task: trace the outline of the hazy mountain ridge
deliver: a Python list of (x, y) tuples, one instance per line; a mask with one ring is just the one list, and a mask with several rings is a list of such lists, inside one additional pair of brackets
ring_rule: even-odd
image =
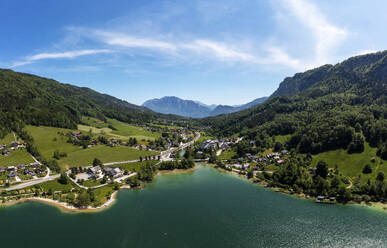
[(237, 106), (221, 105), (207, 105), (198, 101), (188, 100), (184, 100), (174, 96), (169, 96), (158, 99), (152, 99), (147, 101), (142, 104), (142, 106), (146, 107), (156, 112), (167, 114), (173, 114), (182, 116), (186, 117), (199, 118), (218, 115), (231, 113), (243, 110), (247, 108), (255, 106), (265, 101), (267, 97), (258, 98), (253, 101), (246, 104), (241, 105)]

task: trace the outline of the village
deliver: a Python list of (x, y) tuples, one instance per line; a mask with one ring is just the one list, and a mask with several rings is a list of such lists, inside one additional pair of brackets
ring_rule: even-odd
[[(226, 163), (225, 166), (226, 168), (231, 169), (238, 172), (245, 171), (251, 168), (254, 170), (262, 169), (265, 165), (269, 165), (274, 164), (278, 166), (283, 165), (286, 161), (286, 157), (289, 153), (289, 151), (284, 149), (278, 152), (273, 152), (263, 156), (254, 155), (250, 153), (246, 153), (240, 157), (234, 157), (226, 159), (221, 159), (221, 163)], [(242, 138), (233, 138), (229, 139), (223, 139), (207, 140), (203, 142), (201, 146), (197, 149), (196, 154), (202, 155), (204, 154), (215, 153), (219, 157), (223, 152), (234, 149), (239, 142), (243, 140)], [(255, 145), (254, 141), (250, 141), (249, 143), (250, 147)]]

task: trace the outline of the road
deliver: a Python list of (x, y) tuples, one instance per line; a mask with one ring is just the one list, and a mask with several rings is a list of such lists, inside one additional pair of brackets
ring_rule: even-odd
[(32, 186), (38, 184), (53, 180), (54, 180), (60, 177), (60, 174), (52, 176), (51, 176), (36, 180), (23, 183), (7, 188), (3, 189), (6, 191), (16, 190)]
[[(60, 174), (52, 176), (50, 176), (50, 170), (47, 166), (48, 173), (44, 178), (35, 180), (20, 184), (7, 188), (3, 189), (6, 191), (16, 190), (32, 186), (38, 184), (57, 179), (60, 177)], [(199, 132), (197, 132), (195, 138), (191, 141), (187, 143), (185, 143), (180, 146), (176, 148), (171, 148), (167, 151), (161, 152), (161, 157), (160, 162), (170, 160), (170, 155), (175, 151), (184, 149), (194, 144), (201, 136)], [(138, 162), (141, 160), (128, 160), (130, 161), (125, 161), (106, 163), (104, 165), (108, 166), (112, 165), (130, 163)], [(78, 186), (82, 188), (87, 189), (89, 188), (81, 185), (80, 185), (74, 180), (70, 177), (69, 178)], [(124, 180), (135, 175), (135, 173), (134, 173), (127, 176), (123, 179), (121, 178), (117, 178), (123, 180)], [(68, 177), (71, 171), (67, 171), (67, 172)], [(36, 157), (35, 159), (32, 155), (32, 157), (37, 163)]]
[(185, 143), (178, 147), (172, 148), (169, 149), (169, 150), (161, 152), (161, 157), (160, 161), (162, 162), (165, 161), (174, 160), (170, 158), (170, 156), (173, 152), (184, 149), (194, 144), (201, 136), (202, 135), (198, 132), (196, 132), (196, 137), (191, 141), (187, 143)]

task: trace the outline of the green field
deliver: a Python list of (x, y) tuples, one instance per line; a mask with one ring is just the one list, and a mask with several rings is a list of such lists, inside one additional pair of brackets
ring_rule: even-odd
[(291, 135), (277, 135), (279, 136), (275, 136), (275, 141), (277, 142), (281, 142), (279, 143), (284, 144), (290, 139)]
[(147, 161), (131, 163), (121, 164), (110, 166), (113, 167), (118, 167), (124, 170), (127, 170), (132, 172), (137, 171), (143, 166), (149, 163), (152, 165), (156, 164), (159, 161), (154, 160), (150, 160), (152, 161)]
[(40, 184), (29, 187), (29, 188), (33, 189), (34, 188), (39, 188), (43, 191), (47, 192), (51, 189), (53, 192), (58, 191), (68, 191), (77, 186), (75, 186), (69, 182), (68, 184), (64, 185), (59, 183), (58, 180), (53, 180), (51, 181), (45, 182)]
[(75, 151), (82, 150), (82, 148), (73, 145), (67, 142), (67, 136), (59, 135), (58, 132), (68, 133), (69, 132), (73, 132), (73, 130), (67, 129), (58, 128), (50, 127), (42, 127), (28, 126), (25, 128), (29, 134), (33, 137), (35, 144), (42, 155), (44, 157), (47, 159), (52, 159), (55, 151), (58, 150), (61, 152), (65, 152), (68, 154)]
[[(130, 137), (135, 138), (139, 141), (144, 140), (153, 140), (162, 136), (160, 133), (148, 131), (141, 127), (136, 126), (132, 125), (113, 119), (108, 119), (106, 123), (95, 123), (96, 118), (88, 117), (82, 117), (82, 122), (88, 125), (78, 125), (78, 130), (89, 132), (90, 128), (93, 133), (100, 134), (104, 134), (108, 136), (123, 140), (128, 140)], [(108, 127), (109, 125), (113, 126), (115, 131)]]
[(88, 166), (92, 164), (94, 158), (99, 158), (103, 163), (112, 162), (131, 160), (139, 159), (140, 156), (144, 157), (160, 154), (156, 152), (146, 151), (142, 151), (134, 149), (130, 147), (121, 146), (113, 147), (99, 145), (94, 147), (86, 149), (81, 149), (67, 154), (67, 157), (60, 159), (58, 162), (61, 167), (66, 169), (71, 167), (78, 166)]
[[(312, 166), (315, 168), (318, 161), (322, 160), (328, 163), (329, 167), (333, 168), (337, 165), (340, 172), (347, 176), (351, 177), (353, 179), (361, 175), (361, 181), (365, 181), (370, 178), (375, 179), (378, 172), (383, 171), (386, 176), (387, 174), (387, 162), (382, 160), (376, 156), (377, 148), (371, 148), (368, 143), (365, 143), (365, 149), (363, 153), (355, 154), (348, 154), (346, 150), (342, 149), (326, 152), (313, 156)], [(373, 170), (373, 174), (362, 174), (362, 170), (366, 164), (370, 164)], [(376, 158), (376, 162), (372, 164), (371, 160), (373, 157)]]
[(0, 155), (0, 166), (15, 166), (19, 164), (28, 164), (34, 162), (34, 161), (29, 153), (24, 149), (21, 149), (17, 150), (11, 151), (11, 153), (7, 156)]
[(67, 153), (67, 157), (60, 159), (58, 162), (62, 169), (65, 169), (76, 166), (89, 166), (96, 157), (105, 163), (110, 162), (122, 161), (138, 159), (141, 155), (142, 157), (146, 156), (157, 155), (157, 152), (141, 151), (128, 147), (111, 147), (99, 145), (91, 148), (86, 149), (67, 143), (67, 137), (58, 134), (58, 132), (64, 132), (62, 133), (72, 132), (72, 130), (59, 128), (27, 126), (26, 129), (34, 139), (35, 144), (43, 156), (48, 159), (52, 159), (54, 151), (57, 150)]

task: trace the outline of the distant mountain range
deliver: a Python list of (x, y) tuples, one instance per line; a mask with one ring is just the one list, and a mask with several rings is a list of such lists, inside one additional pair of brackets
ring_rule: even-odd
[(189, 100), (184, 100), (174, 96), (168, 96), (158, 99), (154, 99), (146, 101), (142, 106), (150, 109), (156, 112), (166, 114), (173, 114), (186, 117), (199, 118), (218, 115), (231, 113), (240, 111), (249, 108), (253, 107), (264, 102), (268, 98), (266, 97), (258, 98), (253, 101), (246, 104), (236, 106), (222, 105), (207, 105), (203, 103), (197, 101)]

